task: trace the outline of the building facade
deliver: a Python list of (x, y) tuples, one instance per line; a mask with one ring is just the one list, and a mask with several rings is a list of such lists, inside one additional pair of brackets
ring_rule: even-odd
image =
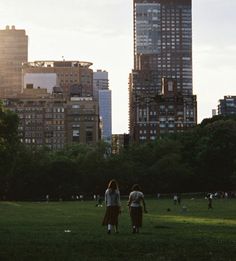
[(72, 97), (69, 99), (64, 97), (62, 93), (54, 93), (50, 94), (44, 89), (30, 89), (16, 98), (5, 99), (4, 102), (5, 107), (17, 113), (20, 120), (18, 129), (21, 142), (32, 149), (36, 149), (45, 146), (53, 150), (59, 150), (64, 148), (65, 146), (78, 143), (87, 144), (95, 144), (99, 139), (99, 122), (98, 103), (90, 97)]
[(93, 75), (93, 90), (94, 98), (98, 100), (99, 104), (99, 112), (101, 124), (101, 136), (102, 140), (107, 141), (105, 142), (111, 143), (112, 131), (112, 93), (110, 89), (109, 91), (109, 84), (108, 73), (107, 71), (97, 70)]
[[(197, 122), (197, 109), (196, 96), (193, 95), (192, 80), (192, 27), (191, 0), (133, 0), (134, 34), (134, 68), (129, 78), (129, 113), (130, 119), (129, 124), (131, 139), (136, 142), (145, 141), (152, 139), (156, 139), (160, 134), (184, 131), (186, 128), (194, 126)], [(165, 109), (166, 115), (162, 114)]]
[(89, 67), (93, 64), (89, 62), (75, 61), (66, 61), (37, 61), (25, 63), (23, 65), (23, 87), (31, 86), (33, 88), (46, 88), (50, 91), (52, 91), (53, 87), (61, 87), (63, 91), (64, 95), (69, 97), (71, 93), (75, 88), (80, 89), (80, 97), (89, 97), (93, 96), (93, 70)]
[(112, 127), (112, 118), (111, 99), (111, 90), (99, 90), (99, 112), (102, 129), (101, 127), (101, 138), (105, 141), (111, 143)]
[(224, 99), (220, 99), (219, 101), (218, 108), (218, 115), (228, 116), (232, 115), (236, 115), (236, 96), (224, 96)]
[(118, 154), (123, 150), (127, 148), (128, 148), (129, 144), (129, 136), (130, 138), (129, 134), (113, 134), (112, 137), (112, 154)]
[(94, 72), (93, 73), (93, 94), (94, 98), (98, 99), (99, 91), (100, 90), (109, 90), (109, 83), (108, 72), (104, 70), (100, 70), (100, 69)]
[(28, 58), (28, 37), (26, 34), (25, 30), (19, 30), (14, 27), (16, 26), (9, 27), (7, 25), (5, 30), (0, 30), (0, 98), (14, 97), (22, 91), (22, 63), (27, 62)]

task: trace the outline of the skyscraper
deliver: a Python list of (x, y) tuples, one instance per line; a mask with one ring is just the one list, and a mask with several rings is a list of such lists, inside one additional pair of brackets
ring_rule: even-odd
[(6, 30), (0, 30), (0, 98), (9, 97), (13, 97), (20, 93), (22, 88), (22, 63), (27, 62), (28, 56), (28, 37), (25, 32), (25, 30), (17, 30), (14, 25), (13, 27), (6, 26)]
[(134, 32), (134, 68), (130, 76), (129, 88), (130, 114), (130, 132), (132, 141), (145, 141), (157, 138), (161, 134), (182, 131), (187, 128), (195, 125), (197, 121), (196, 98), (193, 94), (192, 81), (192, 27), (191, 0), (133, 0)]
[(93, 90), (94, 98), (98, 100), (99, 104), (99, 112), (101, 124), (101, 137), (104, 141), (109, 142), (111, 142), (112, 134), (112, 103), (111, 90), (109, 90), (109, 84), (108, 73), (107, 71), (97, 70), (97, 71), (93, 73)]

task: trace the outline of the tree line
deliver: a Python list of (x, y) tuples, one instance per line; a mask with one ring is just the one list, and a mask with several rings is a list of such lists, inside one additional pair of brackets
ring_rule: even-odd
[(59, 151), (51, 151), (47, 148), (31, 151), (19, 141), (17, 131), (19, 119), (15, 113), (5, 110), (1, 105), (0, 110), (0, 198), (11, 200), (43, 200), (47, 194), (52, 198), (71, 199), (72, 195), (81, 194), (86, 195), (103, 194), (109, 180), (115, 178), (120, 186), (121, 193), (128, 194), (133, 183), (139, 183), (146, 194), (180, 192), (217, 191), (228, 191), (235, 190), (236, 180), (236, 116), (225, 117), (219, 116), (203, 120), (201, 124), (183, 133), (174, 134), (162, 136), (153, 142), (131, 145), (116, 155), (111, 154), (111, 146), (100, 141), (96, 146), (92, 146), (79, 144), (67, 147)]

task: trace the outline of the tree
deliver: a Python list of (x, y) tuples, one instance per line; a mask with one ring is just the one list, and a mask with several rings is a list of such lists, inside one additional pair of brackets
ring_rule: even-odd
[(5, 110), (1, 102), (0, 104), (0, 195), (4, 196), (5, 195), (7, 191), (9, 186), (8, 181), (8, 176), (13, 174), (12, 173), (14, 172), (14, 168), (16, 167), (16, 156), (18, 148), (20, 145), (18, 134), (18, 124), (19, 120), (17, 114), (8, 110)]

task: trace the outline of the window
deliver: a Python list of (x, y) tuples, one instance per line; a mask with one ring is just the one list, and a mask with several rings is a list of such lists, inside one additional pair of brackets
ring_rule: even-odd
[(93, 141), (93, 134), (92, 130), (86, 129), (86, 143), (89, 143)]

